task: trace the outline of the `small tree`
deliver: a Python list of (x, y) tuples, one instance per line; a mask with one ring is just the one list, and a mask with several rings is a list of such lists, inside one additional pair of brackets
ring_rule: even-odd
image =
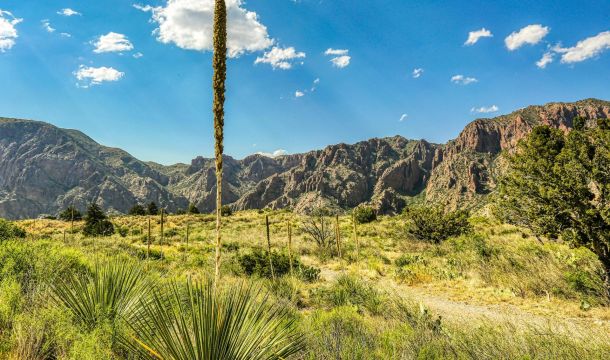
[(154, 202), (150, 202), (147, 206), (147, 211), (148, 215), (158, 215), (159, 213), (159, 209), (156, 203)]
[(145, 208), (141, 205), (140, 204), (136, 204), (130, 209), (128, 214), (130, 215), (137, 216), (143, 216), (147, 214), (147, 212)]
[(68, 207), (59, 214), (58, 218), (63, 221), (69, 222), (70, 221), (78, 221), (82, 220), (82, 216), (81, 212), (76, 209), (73, 205), (71, 205)]
[(353, 213), (355, 221), (359, 224), (369, 223), (377, 219), (377, 215), (375, 209), (369, 206), (364, 205), (360, 205), (353, 209)]
[(113, 224), (109, 221), (107, 217), (103, 211), (98, 205), (93, 203), (88, 207), (87, 212), (85, 219), (85, 226), (82, 232), (87, 236), (109, 236), (114, 234), (114, 228)]
[(405, 209), (405, 215), (407, 219), (407, 233), (419, 240), (432, 242), (437, 244), (450, 237), (457, 236), (470, 232), (472, 228), (468, 221), (469, 216), (469, 212), (464, 210), (450, 211), (445, 211), (441, 206), (416, 206)]
[(189, 203), (188, 212), (190, 214), (200, 214), (200, 213), (199, 209), (194, 205), (196, 204), (191, 203), (190, 205)]

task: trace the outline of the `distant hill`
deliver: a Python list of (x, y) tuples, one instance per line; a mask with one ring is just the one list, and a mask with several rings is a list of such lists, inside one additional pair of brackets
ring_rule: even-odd
[[(493, 190), (497, 176), (502, 168), (499, 155), (502, 150), (509, 150), (536, 125), (545, 124), (567, 130), (571, 128), (573, 117), (582, 116), (589, 119), (610, 118), (610, 102), (589, 99), (571, 103), (552, 103), (541, 106), (531, 106), (507, 115), (491, 119), (480, 119), (468, 124), (456, 139), (442, 145), (429, 143), (424, 140), (408, 140), (399, 136), (364, 141), (351, 145), (339, 144), (306, 153), (269, 158), (261, 155), (253, 155), (239, 161), (226, 156), (223, 201), (237, 209), (291, 207), (301, 212), (320, 205), (347, 208), (369, 201), (385, 213), (398, 212), (410, 202), (426, 199), (455, 207), (476, 206)], [(203, 211), (212, 211), (215, 205), (215, 177), (213, 160), (197, 157), (191, 163), (166, 166), (138, 160), (123, 150), (100, 145), (79, 131), (62, 129), (43, 122), (0, 118), (0, 218), (27, 218), (56, 213), (71, 204), (83, 209), (92, 200), (112, 212), (126, 212), (133, 204), (154, 201), (174, 211), (193, 202)]]

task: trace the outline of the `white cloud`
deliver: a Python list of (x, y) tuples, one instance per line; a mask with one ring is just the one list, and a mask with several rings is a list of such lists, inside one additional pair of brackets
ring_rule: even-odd
[[(205, 51), (212, 51), (213, 22), (214, 0), (168, 0), (166, 5), (157, 7), (134, 5), (135, 8), (152, 13), (152, 21), (157, 23), (158, 27), (154, 32), (158, 41), (167, 44), (172, 43), (181, 48), (190, 50)], [(246, 52), (260, 51), (268, 48), (275, 43), (269, 36), (266, 27), (260, 23), (257, 14), (242, 7), (242, 0), (226, 0), (228, 19), (228, 36), (227, 41), (228, 53), (229, 57), (237, 57)]]
[(412, 71), (412, 77), (416, 79), (421, 77), (423, 75), (424, 71), (425, 70), (421, 68), (417, 68)]
[(133, 57), (137, 59), (142, 58), (144, 55), (140, 52), (136, 52), (138, 53), (133, 54)]
[(408, 118), (408, 114), (404, 113), (406, 114), (402, 114), (399, 120), (399, 122), (403, 122)]
[(467, 85), (469, 84), (478, 82), (479, 81), (475, 78), (473, 77), (467, 77), (463, 75), (455, 75), (451, 78), (451, 82), (462, 85)]
[(319, 86), (320, 81), (319, 77), (318, 79), (317, 77), (313, 82), (313, 84), (310, 90), (311, 92), (315, 92), (317, 89), (318, 84)]
[(549, 27), (546, 27), (539, 24), (533, 24), (525, 27), (516, 32), (511, 33), (505, 40), (505, 45), (511, 52), (527, 44), (534, 45), (538, 43), (549, 33), (550, 29)]
[(15, 44), (18, 37), (18, 33), (16, 27), (17, 24), (21, 23), (24, 20), (19, 18), (14, 17), (11, 12), (5, 11), (0, 9), (0, 52), (5, 52), (11, 49)]
[(113, 32), (109, 32), (108, 34), (100, 36), (98, 40), (92, 44), (95, 46), (94, 52), (97, 53), (115, 52), (130, 51), (134, 48), (132, 44), (125, 35)]
[(59, 34), (63, 37), (69, 38), (73, 36), (69, 33), (63, 32)]
[(337, 56), (348, 55), (349, 51), (350, 50), (344, 49), (334, 49), (330, 48), (325, 51), (325, 55), (335, 55)]
[(561, 59), (561, 63), (575, 63), (583, 61), (599, 55), (606, 50), (610, 49), (610, 31), (606, 31), (580, 41), (573, 47), (565, 48), (558, 46), (554, 47), (555, 51), (562, 54)]
[(70, 16), (81, 15), (83, 15), (82, 14), (70, 8), (66, 8), (57, 12), (57, 14), (70, 17)]
[(305, 96), (305, 93), (301, 91), (297, 90), (295, 93), (295, 98), (299, 98)]
[(277, 47), (273, 47), (270, 51), (264, 53), (262, 57), (257, 57), (254, 64), (265, 63), (269, 64), (275, 69), (280, 69), (287, 70), (292, 68), (294, 59), (298, 59), (305, 58), (306, 54), (303, 52), (297, 52), (294, 47), (282, 48)]
[(547, 65), (553, 62), (554, 58), (554, 54), (550, 51), (545, 53), (544, 54), (540, 60), (536, 62), (537, 67), (541, 68), (542, 69), (546, 68)]
[(484, 28), (482, 28), (479, 30), (469, 32), (468, 38), (464, 44), (464, 45), (469, 46), (473, 45), (477, 43), (479, 39), (487, 37), (493, 37), (493, 34), (488, 30)]
[(348, 67), (351, 61), (351, 56), (349, 56), (349, 49), (334, 49), (330, 48), (325, 51), (325, 55), (334, 57), (330, 61), (335, 67), (342, 68)]
[(491, 113), (496, 112), (500, 109), (495, 105), (491, 105), (493, 106), (485, 107), (481, 107), (477, 108), (473, 107), (471, 110), (471, 112), (478, 113)]
[(114, 82), (120, 80), (125, 74), (111, 67), (88, 67), (84, 65), (81, 65), (78, 70), (74, 72), (75, 77), (79, 80), (78, 86), (87, 88), (91, 86), (98, 85), (104, 82)]
[(51, 33), (55, 32), (56, 29), (52, 27), (49, 20), (47, 19), (41, 21), (42, 26), (47, 32)]
[(267, 152), (257, 152), (256, 154), (272, 158), (276, 158), (276, 157), (288, 155), (288, 153), (286, 150), (282, 149), (278, 149), (271, 153)]

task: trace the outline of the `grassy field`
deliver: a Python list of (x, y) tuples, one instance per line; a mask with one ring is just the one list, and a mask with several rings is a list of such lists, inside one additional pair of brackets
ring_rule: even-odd
[[(306, 350), (298, 357), (305, 359), (514, 359), (610, 359), (610, 310), (604, 289), (602, 267), (594, 255), (586, 249), (572, 249), (563, 244), (534, 238), (527, 231), (483, 217), (471, 218), (475, 231), (471, 234), (449, 239), (437, 245), (408, 238), (403, 217), (382, 217), (373, 223), (358, 225), (356, 235), (350, 217), (340, 217), (341, 254), (321, 254), (316, 245), (302, 230), (303, 217), (287, 212), (245, 211), (225, 218), (223, 234), (222, 284), (227, 287), (243, 278), (267, 288), (274, 300), (288, 305), (306, 339)], [(178, 215), (166, 217), (162, 240), (159, 217), (151, 218), (151, 245), (148, 244), (148, 217), (125, 216), (112, 218), (118, 234), (103, 238), (84, 238), (79, 231), (83, 223), (74, 223), (74, 234), (70, 223), (53, 220), (28, 220), (17, 223), (29, 233), (25, 240), (10, 240), (0, 244), (0, 358), (45, 358), (24, 356), (43, 346), (51, 347), (56, 358), (75, 359), (121, 358), (110, 349), (111, 335), (103, 328), (83, 329), (59, 306), (50, 301), (48, 285), (63, 274), (88, 271), (97, 264), (113, 259), (141, 264), (154, 282), (163, 283), (178, 278), (207, 279), (213, 272), (214, 217), (210, 215)], [(270, 239), (274, 260), (274, 280), (265, 266), (267, 245), (265, 215), (270, 218)], [(291, 250), (292, 274), (288, 265), (288, 222), (292, 224)]]

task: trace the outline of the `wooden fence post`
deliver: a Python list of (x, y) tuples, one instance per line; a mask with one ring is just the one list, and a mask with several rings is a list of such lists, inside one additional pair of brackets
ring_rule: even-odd
[(336, 232), (336, 244), (339, 258), (342, 258), (341, 245), (341, 237), (339, 223), (339, 215), (336, 215), (335, 234)]
[(271, 249), (270, 232), (269, 217), (270, 216), (266, 215), (266, 231), (268, 250), (268, 254), (270, 267), (272, 278), (273, 279), (275, 280), (274, 268), (273, 267)]
[(292, 251), (291, 247), (292, 241), (292, 225), (290, 219), (288, 221), (288, 249), (289, 261), (290, 271), (290, 275), (293, 276), (293, 270)]

